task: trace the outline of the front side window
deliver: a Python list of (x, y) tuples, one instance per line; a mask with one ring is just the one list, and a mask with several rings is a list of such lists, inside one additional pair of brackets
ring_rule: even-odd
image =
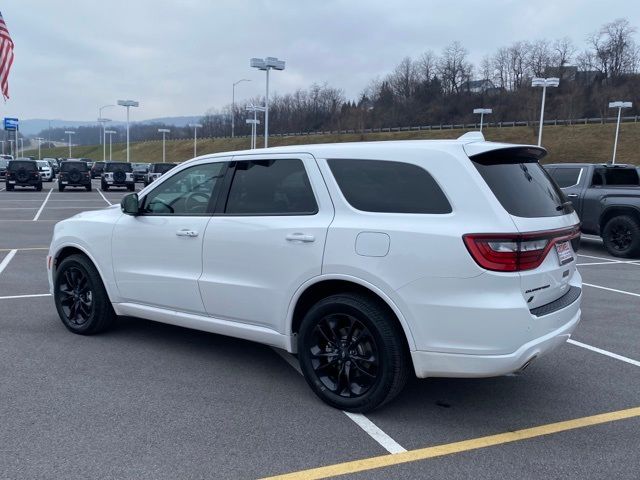
[(427, 214), (446, 214), (452, 212), (452, 208), (444, 193), (430, 173), (418, 165), (394, 161), (337, 159), (330, 159), (328, 163), (341, 191), (349, 204), (358, 210), (370, 212), (392, 213)]
[(279, 159), (274, 160), (239, 161), (234, 163), (235, 167), (234, 175), (226, 203), (225, 213), (231, 215), (308, 215), (317, 213), (318, 207), (303, 162), (298, 159)]
[(578, 184), (582, 170), (582, 168), (575, 168), (556, 168), (554, 171), (550, 172), (550, 175), (558, 185), (561, 188), (566, 188), (574, 186)]
[(145, 198), (143, 202), (142, 213), (154, 215), (203, 215), (209, 213), (209, 204), (212, 197), (217, 191), (225, 170), (225, 163), (220, 162), (193, 166), (172, 176), (152, 190)]

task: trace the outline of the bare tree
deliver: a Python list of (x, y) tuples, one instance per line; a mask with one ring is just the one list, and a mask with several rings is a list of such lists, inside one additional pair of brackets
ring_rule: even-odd
[(604, 25), (599, 31), (592, 34), (588, 37), (596, 62), (596, 67), (605, 77), (614, 81), (618, 80), (622, 75), (634, 72), (638, 65), (638, 48), (633, 37), (637, 29), (630, 25), (629, 21), (625, 19), (618, 19)]
[(463, 84), (470, 79), (472, 72), (472, 66), (467, 60), (468, 52), (457, 40), (446, 47), (443, 51), (442, 57), (439, 59), (437, 70), (442, 82), (443, 89), (446, 94), (459, 93), (462, 89)]
[(438, 59), (436, 55), (433, 51), (429, 50), (421, 55), (418, 59), (416, 63), (416, 70), (420, 80), (424, 82), (429, 82), (436, 76)]
[(535, 76), (543, 76), (547, 67), (551, 66), (553, 54), (549, 40), (539, 40), (527, 45), (528, 54), (526, 58), (528, 71)]
[(418, 75), (416, 67), (414, 63), (410, 57), (405, 57), (395, 69), (389, 78), (389, 82), (394, 93), (397, 97), (405, 101), (410, 99), (413, 95), (417, 87), (418, 81)]

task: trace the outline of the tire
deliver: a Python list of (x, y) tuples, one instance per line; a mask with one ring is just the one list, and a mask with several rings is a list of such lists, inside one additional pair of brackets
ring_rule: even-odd
[(12, 191), (14, 190), (14, 186), (12, 185), (7, 185), (6, 187), (6, 191)]
[(85, 187), (88, 192), (91, 192), (92, 191), (92, 187), (93, 186), (89, 185)]
[(133, 185), (127, 185), (127, 190), (131, 192), (135, 191), (135, 184)]
[(603, 230), (602, 236), (605, 247), (610, 254), (617, 257), (630, 258), (640, 257), (640, 225), (636, 219), (630, 216), (622, 215), (613, 218), (608, 221)]
[(101, 190), (106, 191), (108, 191), (109, 190), (109, 186), (104, 182), (101, 182)]
[[(367, 412), (383, 405), (398, 395), (406, 383), (410, 370), (410, 362), (405, 344), (404, 333), (397, 326), (397, 321), (380, 302), (360, 294), (345, 293), (330, 296), (316, 303), (306, 314), (299, 329), (298, 342), (298, 356), (304, 377), (315, 394), (326, 403), (333, 407), (351, 412)], [(374, 361), (364, 361), (365, 357)], [(346, 345), (347, 338), (352, 340)]]
[(64, 192), (65, 188), (65, 186), (61, 185), (58, 186), (58, 191), (60, 192)]
[(40, 183), (35, 187), (36, 191), (42, 191), (43, 187), (42, 183)]
[[(97, 334), (106, 330), (114, 324), (116, 316), (99, 274), (92, 262), (85, 255), (75, 254), (64, 259), (56, 269), (54, 281), (54, 299), (56, 308), (62, 322), (67, 329), (76, 334), (87, 335)], [(76, 300), (75, 296), (65, 292), (81, 291), (87, 288), (90, 295), (80, 293)], [(76, 281), (77, 290), (71, 287), (74, 283), (70, 280), (82, 278), (80, 274), (84, 277), (85, 281)], [(88, 299), (89, 307), (85, 306)]]

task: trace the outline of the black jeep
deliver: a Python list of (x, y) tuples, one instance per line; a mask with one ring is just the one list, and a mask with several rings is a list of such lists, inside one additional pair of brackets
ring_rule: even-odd
[(8, 164), (6, 174), (6, 191), (13, 191), (15, 186), (27, 187), (33, 187), (38, 191), (42, 191), (42, 180), (36, 161), (28, 160), (11, 160)]
[(104, 172), (101, 176), (101, 188), (103, 191), (107, 191), (112, 187), (125, 187), (130, 191), (135, 191), (135, 185), (131, 163), (123, 162), (107, 162), (105, 165)]
[(61, 164), (58, 180), (58, 191), (63, 192), (66, 187), (84, 187), (88, 191), (92, 191), (91, 179), (88, 166), (85, 161), (73, 160), (67, 160)]

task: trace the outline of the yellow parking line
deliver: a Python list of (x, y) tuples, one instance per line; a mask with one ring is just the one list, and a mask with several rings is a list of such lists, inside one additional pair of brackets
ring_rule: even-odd
[(503, 444), (519, 441), (575, 429), (631, 418), (640, 417), (640, 407), (601, 414), (514, 431), (457, 442), (413, 450), (402, 453), (378, 456), (280, 475), (265, 478), (264, 480), (309, 480), (320, 479), (365, 471), (433, 458)]

